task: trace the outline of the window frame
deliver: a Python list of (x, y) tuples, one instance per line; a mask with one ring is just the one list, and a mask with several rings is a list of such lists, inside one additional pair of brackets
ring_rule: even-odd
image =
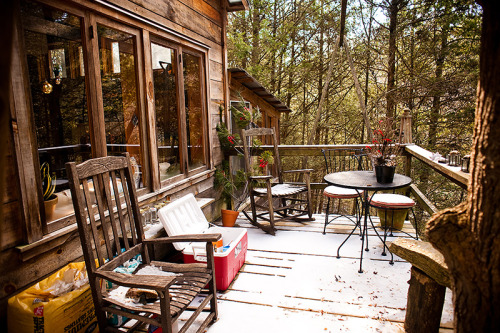
[[(151, 42), (175, 50), (178, 64), (178, 69), (175, 74), (176, 78), (178, 117), (179, 134), (180, 138), (179, 143), (180, 174), (174, 176), (160, 181), (157, 151), (156, 130), (156, 126), (150, 127), (150, 131), (155, 134), (150, 137), (154, 138), (155, 157), (151, 164), (152, 168), (156, 169), (153, 173), (157, 175), (153, 181), (158, 181), (158, 188), (165, 188), (212, 168), (212, 162), (210, 158), (210, 146), (208, 110), (209, 101), (208, 70), (208, 51), (185, 42), (174, 41), (167, 35), (156, 32), (148, 34), (148, 38), (144, 38), (144, 44), (149, 43), (148, 48), (144, 47), (145, 52), (149, 52), (146, 58), (147, 77), (146, 80), (152, 84), (151, 91), (148, 91), (148, 97), (152, 100), (148, 103), (150, 118), (156, 125), (156, 115), (154, 89), (154, 83), (152, 83), (152, 75)], [(189, 170), (188, 161), (186, 111), (184, 99), (184, 76), (180, 74), (183, 73), (184, 63), (182, 59), (183, 52), (200, 58), (200, 80), (202, 111), (202, 128), (203, 132), (202, 136), (204, 148), (203, 150), (204, 160), (204, 165)]]

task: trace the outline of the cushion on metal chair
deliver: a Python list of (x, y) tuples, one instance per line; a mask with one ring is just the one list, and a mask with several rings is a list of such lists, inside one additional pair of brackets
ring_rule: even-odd
[[(289, 184), (277, 184), (272, 186), (271, 191), (273, 197), (286, 196), (287, 196), (307, 191), (307, 188), (304, 186)], [(267, 193), (267, 188), (265, 187), (261, 187), (257, 188), (254, 188), (254, 192), (260, 195), (263, 195)]]
[(327, 186), (324, 190), (323, 194), (328, 197), (333, 198), (347, 199), (352, 198), (356, 198), (363, 194), (363, 190), (358, 191), (354, 189), (349, 189), (331, 185), (332, 186)]
[(410, 208), (414, 206), (415, 204), (414, 200), (404, 195), (397, 194), (383, 193), (375, 194), (371, 197), (370, 205), (385, 208), (393, 208), (397, 209)]

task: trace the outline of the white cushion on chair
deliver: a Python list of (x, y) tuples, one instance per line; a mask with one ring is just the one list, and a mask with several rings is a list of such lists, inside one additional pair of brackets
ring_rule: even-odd
[(360, 190), (359, 194), (357, 190), (344, 188), (331, 185), (331, 186), (326, 187), (323, 194), (328, 197), (333, 198), (345, 198), (347, 199), (352, 198), (356, 198), (364, 192)]
[(414, 206), (415, 204), (414, 200), (404, 195), (396, 194), (382, 193), (372, 195), (371, 200), (371, 205), (380, 207), (385, 208), (409, 208)]
[[(277, 197), (286, 196), (297, 194), (302, 192), (307, 191), (307, 187), (298, 185), (290, 184), (285, 184), (276, 184), (271, 187), (271, 193), (273, 197)], [(254, 192), (260, 195), (265, 195), (267, 192), (267, 187), (260, 187), (252, 189)]]

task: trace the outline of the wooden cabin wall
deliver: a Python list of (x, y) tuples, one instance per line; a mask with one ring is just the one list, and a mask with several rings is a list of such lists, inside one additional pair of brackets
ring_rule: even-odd
[[(123, 13), (102, 5), (97, 1), (67, 1), (65, 3), (73, 3), (85, 10), (91, 10), (113, 19), (140, 29), (146, 27), (150, 33), (161, 30), (148, 22), (156, 22), (193, 40), (201, 42), (209, 47), (206, 63), (207, 71), (207, 93), (209, 97), (208, 118), (210, 129), (210, 167), (220, 164), (223, 158), (218, 141), (215, 128), (220, 119), (219, 106), (225, 104), (229, 95), (227, 82), (225, 41), (227, 14), (224, 7), (225, 1), (213, 0), (109, 0), (108, 2), (124, 10)], [(16, 153), (12, 128), (7, 142), (0, 142), (8, 145), (9, 150), (6, 162), (7, 167), (4, 175), (7, 185), (3, 190), (3, 206), (5, 217), (0, 229), (0, 326), (4, 332), (6, 327), (7, 299), (72, 261), (83, 260), (79, 238), (76, 229), (58, 237), (57, 232), (45, 235), (43, 244), (24, 252), (22, 248), (26, 239), (22, 225), (30, 223), (26, 220), (20, 195), (19, 174), (16, 168)], [(185, 182), (181, 185), (161, 194), (148, 196), (143, 203), (161, 199), (167, 196), (173, 198), (189, 192), (197, 194), (201, 197), (210, 197), (214, 195), (212, 173), (204, 173), (198, 180)], [(40, 0), (39, 2), (54, 5), (62, 3), (55, 0)], [(132, 18), (124, 12), (132, 13), (145, 20)], [(175, 35), (174, 40), (183, 38)]]

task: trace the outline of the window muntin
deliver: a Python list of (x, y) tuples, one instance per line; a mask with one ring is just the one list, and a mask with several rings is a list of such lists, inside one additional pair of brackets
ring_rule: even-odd
[(66, 12), (54, 9), (40, 4), (27, 1), (21, 1), (21, 16), (24, 32), (24, 36), (29, 82), (40, 165), (47, 161), (51, 175), (56, 177), (56, 185), (55, 194), (58, 200), (54, 214), (46, 217), (46, 223), (74, 213), (65, 169), (65, 163), (71, 161), (79, 163), (91, 157), (91, 152), (86, 92), (85, 87), (85, 71), (83, 59), (81, 28), (81, 18)]
[(177, 69), (177, 50), (153, 42), (151, 45), (153, 81), (155, 101), (156, 131), (156, 135), (160, 181), (168, 179), (181, 173), (180, 160), (179, 123), (179, 119), (178, 115), (179, 111), (177, 94), (178, 86), (176, 77)]
[(135, 36), (103, 25), (97, 24), (101, 77), (102, 92), (107, 150), (108, 155), (120, 155), (124, 152), (130, 153), (136, 187), (140, 188), (146, 185), (142, 175), (143, 155), (141, 151), (140, 122), (140, 111), (138, 106), (137, 91), (136, 58), (135, 54), (136, 44)]

